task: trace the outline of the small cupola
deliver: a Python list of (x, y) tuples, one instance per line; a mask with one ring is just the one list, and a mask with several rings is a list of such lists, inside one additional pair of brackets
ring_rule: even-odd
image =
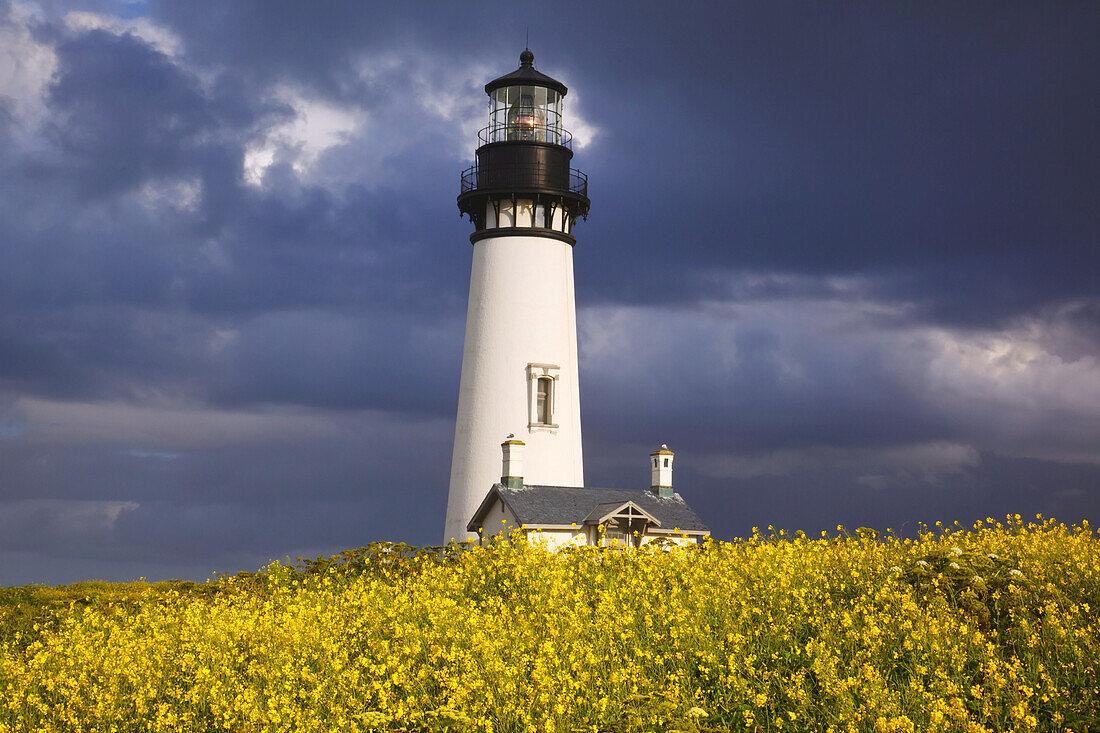
[(523, 489), (523, 450), (525, 446), (524, 442), (515, 438), (514, 434), (510, 434), (502, 444), (502, 469), (501, 484), (510, 489)]
[(651, 474), (651, 490), (659, 496), (668, 498), (673, 496), (673, 489), (672, 476), (674, 453), (663, 443), (660, 448), (650, 454)]

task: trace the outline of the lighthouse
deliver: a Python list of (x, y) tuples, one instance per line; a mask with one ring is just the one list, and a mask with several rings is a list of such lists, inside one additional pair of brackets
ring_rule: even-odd
[[(574, 224), (588, 213), (587, 177), (572, 167), (572, 135), (563, 127), (564, 84), (536, 70), (531, 50), (522, 51), (519, 69), (487, 83), (488, 125), (480, 131), (475, 165), (462, 173), (458, 208), (472, 223), (472, 267), (444, 540), (463, 540), (474, 536), (466, 527), (489, 490), (506, 478), (515, 486), (530, 484), (569, 487), (584, 486), (578, 372), (578, 351), (573, 272)], [(523, 476), (502, 475), (515, 472), (520, 466)], [(502, 440), (506, 465), (502, 467)]]

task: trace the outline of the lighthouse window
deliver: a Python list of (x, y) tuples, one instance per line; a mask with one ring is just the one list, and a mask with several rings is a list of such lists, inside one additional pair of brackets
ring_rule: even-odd
[(499, 88), (491, 93), (489, 99), (489, 125), (486, 142), (499, 142), (507, 140), (545, 142), (563, 145), (562, 122), (562, 97), (556, 90), (534, 85), (519, 85)]
[(530, 363), (527, 367), (529, 407), (529, 428), (532, 432), (542, 430), (557, 429), (558, 425), (554, 423), (554, 419), (557, 381), (560, 369), (558, 365), (552, 364)]
[(551, 412), (552, 386), (553, 380), (547, 377), (537, 379), (537, 398), (536, 396), (538, 422), (542, 424), (551, 424)]
[(545, 88), (530, 86), (518, 87), (519, 93), (514, 101), (509, 94), (509, 101), (510, 105), (507, 117), (507, 140), (545, 142), (546, 109)]

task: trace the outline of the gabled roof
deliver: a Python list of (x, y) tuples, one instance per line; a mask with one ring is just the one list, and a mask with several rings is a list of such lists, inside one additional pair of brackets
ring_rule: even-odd
[(596, 525), (604, 523), (613, 518), (626, 517), (633, 519), (644, 519), (658, 527), (662, 524), (651, 514), (647, 512), (632, 501), (628, 501), (623, 503), (609, 502), (598, 504), (583, 521), (588, 525)]
[(631, 503), (654, 520), (663, 532), (682, 531), (689, 534), (707, 534), (710, 530), (678, 494), (668, 497), (661, 497), (652, 491), (579, 487), (533, 486), (526, 485), (520, 489), (509, 489), (498, 483), (490, 490), (469, 523), (468, 531), (476, 531), (498, 497), (521, 525), (538, 526), (582, 526), (603, 505), (603, 515), (614, 514), (617, 509)]

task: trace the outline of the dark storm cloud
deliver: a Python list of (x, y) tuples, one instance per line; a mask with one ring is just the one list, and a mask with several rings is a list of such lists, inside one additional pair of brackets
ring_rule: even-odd
[(366, 407), (450, 416), (455, 406), (455, 379), (440, 377), (457, 375), (461, 365), (461, 318), (455, 318), (432, 327), (417, 319), (395, 315), (385, 318), (358, 310), (345, 314), (326, 314), (315, 312), (276, 313), (252, 321), (226, 349), (211, 398), (217, 404), (259, 404), (276, 402), (313, 405), (334, 409), (350, 409)]
[[(766, 6), (677, 8), (646, 4), (628, 17), (607, 7), (585, 8), (585, 23), (536, 25), (534, 39), (548, 46), (537, 58), (569, 79), (588, 117), (602, 122), (596, 145), (580, 152), (576, 161), (592, 175), (593, 218), (583, 230), (588, 245), (603, 248), (578, 275), (581, 300), (682, 300), (707, 291), (705, 273), (718, 270), (786, 271), (813, 274), (874, 273), (881, 277), (880, 296), (919, 303), (918, 317), (947, 322), (991, 323), (1058, 299), (1092, 294), (1091, 249), (1099, 234), (1088, 195), (1098, 187), (1100, 145), (1092, 131), (1100, 117), (1100, 82), (1088, 71), (1100, 63), (1090, 28), (1096, 28), (1093, 11), (998, 5), (999, 14), (971, 7), (827, 9), (775, 4)], [(154, 14), (180, 33), (189, 59), (234, 70), (221, 78), (248, 79), (254, 90), (291, 80), (325, 96), (374, 108), (383, 100), (415, 94), (410, 77), (424, 58), (476, 60), (506, 71), (514, 54), (504, 35), (525, 23), (511, 3), (480, 11), (505, 22), (490, 32), (473, 26), (469, 36), (448, 31), (469, 19), (469, 8), (434, 7), (429, 22), (410, 23), (409, 8), (350, 10), (342, 4), (166, 4), (154, 6)], [(207, 196), (209, 217), (271, 239), (259, 221), (278, 226), (288, 241), (319, 240), (311, 223), (323, 220), (316, 199), (293, 210), (233, 218), (240, 195)], [(166, 94), (158, 118), (188, 130), (191, 118), (171, 112), (188, 93), (185, 84), (178, 93)], [(451, 288), (451, 272), (422, 261), (418, 279), (437, 288)], [(422, 222), (418, 233), (443, 239), (454, 231)], [(440, 160), (428, 181), (446, 182), (452, 161)], [(410, 181), (391, 181), (396, 195), (422, 188)], [(407, 59), (395, 67), (379, 61), (387, 53)], [(378, 221), (369, 211), (358, 222)], [(470, 45), (485, 49), (472, 59)]]
[[(59, 24), (38, 26), (39, 37), (54, 44), (58, 65), (44, 101), (50, 114), (44, 132), (50, 148), (9, 152), (5, 170), (18, 185), (6, 190), (0, 232), (5, 244), (0, 253), (0, 379), (27, 393), (54, 398), (103, 399), (131, 397), (145, 389), (180, 388), (195, 397), (236, 404), (253, 399), (309, 404), (358, 406), (365, 397), (380, 405), (422, 409), (426, 399), (437, 411), (454, 398), (401, 387), (398, 379), (374, 380), (369, 394), (351, 376), (369, 362), (440, 361), (417, 347), (407, 354), (398, 350), (407, 327), (380, 322), (388, 349), (359, 348), (356, 363), (336, 366), (341, 356), (324, 352), (342, 346), (313, 339), (319, 351), (294, 349), (331, 365), (330, 380), (312, 379), (307, 387), (273, 394), (267, 384), (302, 384), (302, 378), (278, 371), (302, 362), (284, 359), (264, 364), (261, 377), (213, 379), (222, 369), (232, 376), (239, 348), (219, 359), (207, 346), (219, 333), (244, 329), (247, 344), (250, 319), (271, 311), (370, 307), (376, 314), (419, 313), (453, 324), (464, 294), (464, 279), (449, 276), (465, 264), (461, 245), (450, 256), (430, 257), (425, 252), (439, 240), (424, 223), (423, 211), (450, 208), (452, 169), (446, 162), (405, 166), (436, 185), (409, 190), (398, 177), (371, 191), (358, 184), (334, 189), (303, 183), (284, 165), (271, 168), (262, 190), (244, 184), (241, 173), (245, 146), (258, 131), (287, 120), (294, 112), (229, 69), (204, 81), (137, 35), (66, 29)], [(447, 278), (423, 277), (425, 259), (443, 268)], [(205, 322), (186, 313), (208, 314)]]
[[(580, 313), (586, 471), (589, 484), (643, 486), (645, 452), (666, 440), (679, 452), (677, 483), (721, 537), (766, 523), (795, 527), (893, 523), (1035, 509), (1073, 519), (1096, 511), (1098, 313), (1095, 199), (1100, 186), (1099, 10), (1087, 5), (633, 4), (524, 5), (160, 2), (80, 20), (62, 3), (34, 12), (0, 1), (0, 28), (15, 28), (13, 43), (38, 43), (55, 56), (40, 101), (18, 83), (0, 103), (0, 556), (38, 564), (58, 580), (134, 571), (133, 558), (185, 574), (201, 563), (233, 571), (295, 549), (333, 551), (379, 537), (434, 543), (442, 516), (471, 250), (453, 201), (484, 110), (483, 82), (513, 69), (528, 25), (537, 66), (567, 83), (566, 124), (580, 134), (574, 164), (589, 173), (593, 215), (577, 228), (576, 276)], [(57, 557), (101, 559), (65, 576)], [(293, 126), (335, 118), (334, 132)], [(271, 163), (247, 173), (259, 149)]]
[(72, 179), (87, 197), (107, 197), (157, 176), (187, 174), (201, 158), (201, 137), (216, 123), (195, 78), (170, 62), (164, 55), (132, 35), (119, 36), (103, 31), (93, 31), (63, 40), (56, 47), (59, 63), (57, 80), (50, 89), (48, 103), (53, 113), (51, 134), (66, 163), (74, 168)]
[(881, 486), (868, 482), (858, 469), (810, 467), (785, 474), (738, 478), (708, 476), (689, 464), (677, 469), (677, 480), (693, 489), (692, 505), (703, 516), (712, 517), (711, 526), (718, 536), (746, 536), (752, 527), (801, 528), (813, 533), (843, 525), (850, 530), (863, 525), (913, 536), (921, 521), (930, 526), (941, 520), (950, 525), (955, 520), (966, 526), (990, 516), (1001, 520), (1010, 512), (1033, 518), (1037, 512), (1067, 522), (1094, 521), (1100, 498), (1100, 469), (1093, 465), (1070, 465), (1031, 459), (1008, 458), (988, 453), (980, 455), (980, 463), (929, 480), (917, 475), (899, 475), (896, 480)]
[(14, 124), (14, 102), (9, 98), (4, 96), (0, 96), (0, 139), (6, 139), (9, 134), (11, 128)]
[[(618, 435), (621, 440), (641, 445), (675, 439), (700, 452), (731, 450), (747, 453), (824, 445), (882, 447), (951, 437), (955, 418), (931, 406), (922, 372), (936, 352), (922, 343), (904, 345), (901, 338), (884, 348), (883, 333), (874, 334), (871, 321), (862, 319), (865, 337), (856, 328), (840, 336), (839, 318), (797, 316), (800, 306), (788, 301), (773, 309), (728, 309), (716, 312), (646, 308), (615, 319), (614, 329), (623, 341), (602, 349), (597, 328), (585, 328), (588, 350), (582, 348), (587, 429)], [(661, 387), (640, 396), (638, 385), (650, 383)], [(600, 320), (599, 313), (584, 315), (585, 320)], [(823, 310), (820, 301), (809, 309)]]
[[(66, 443), (49, 440), (49, 431), (62, 425), (17, 426), (24, 440), (6, 440), (0, 431), (0, 460), (4, 468), (0, 497), (0, 556), (34, 553), (27, 561), (49, 567), (49, 558), (97, 559), (101, 575), (122, 561), (140, 560), (145, 566), (124, 565), (121, 577), (152, 573), (155, 565), (163, 576), (204, 578), (213, 570), (228, 572), (254, 568), (283, 553), (312, 554), (361, 545), (373, 539), (412, 540), (424, 545), (436, 541), (438, 518), (421, 508), (445, 503), (448, 450), (452, 436), (452, 424), (442, 420), (402, 419), (374, 413), (344, 414), (334, 421), (312, 413), (256, 414), (158, 411), (151, 409), (114, 416), (91, 410), (69, 419), (78, 426), (89, 417), (105, 425), (125, 421), (125, 431), (101, 434), (86, 426)], [(17, 566), (4, 570), (0, 583), (42, 581), (41, 576), (27, 575)], [(168, 451), (158, 448), (164, 436), (180, 449)], [(56, 582), (88, 576), (55, 573)], [(61, 416), (66, 408), (60, 406), (52, 415)]]
[[(789, 3), (673, 6), (645, 3), (626, 13), (611, 5), (573, 4), (533, 25), (533, 44), (542, 66), (567, 79), (588, 118), (599, 120), (603, 132), (576, 159), (592, 176), (593, 217), (583, 231), (587, 245), (604, 248), (578, 276), (581, 300), (678, 301), (700, 294), (700, 275), (714, 269), (800, 272), (813, 275), (873, 272), (882, 278), (881, 296), (920, 304), (917, 318), (948, 323), (994, 323), (1050, 302), (1094, 294), (1093, 248), (1100, 235), (1090, 198), (1100, 183), (1100, 144), (1094, 131), (1100, 119), (1100, 52), (1093, 40), (1099, 25), (1095, 7), (1006, 4), (836, 7)], [(242, 65), (262, 79), (293, 78), (336, 98), (364, 98), (360, 66), (365, 48), (469, 60), (471, 47), (492, 67), (506, 72), (525, 23), (525, 5), (433, 6), (428, 22), (411, 24), (407, 6), (351, 12), (341, 4), (253, 6), (214, 4), (200, 13), (165, 4), (164, 16), (187, 41), (189, 52), (202, 61)], [(395, 77), (388, 93), (412, 93)]]
[[(589, 237), (618, 243), (618, 251), (604, 263), (649, 259), (671, 278), (655, 295), (681, 299), (693, 280), (675, 275), (696, 268), (776, 269), (813, 274), (875, 272), (887, 279), (882, 295), (922, 303), (921, 317), (950, 322), (992, 322), (1056, 299), (1094, 294), (1094, 276), (1079, 265), (1093, 261), (1098, 223), (1087, 200), (1098, 185), (1100, 144), (1091, 132), (1100, 118), (1100, 83), (1090, 69), (1100, 63), (1100, 52), (1092, 41), (1097, 19), (1048, 8), (1000, 8), (994, 19), (971, 8), (878, 6), (846, 9), (800, 6), (800, 14), (728, 12), (724, 42), (706, 23), (687, 23), (669, 30), (681, 49), (704, 47), (710, 54), (661, 55), (669, 70), (646, 69), (666, 80), (647, 98), (648, 74), (623, 94), (598, 95), (600, 119), (653, 120), (626, 126), (622, 135), (608, 136), (591, 167), (594, 189), (601, 181), (596, 166), (607, 163), (615, 180), (645, 181), (643, 190), (608, 189), (597, 201), (622, 213), (602, 220), (595, 205)], [(652, 298), (641, 266), (636, 280), (612, 287), (615, 295), (638, 299)], [(691, 45), (675, 28), (689, 29), (712, 42)], [(587, 274), (614, 284), (610, 269)]]
[[(469, 55), (471, 37), (455, 30), (462, 28), (477, 34), (475, 16), (492, 16), (521, 28), (524, 20), (488, 5), (476, 9), (448, 3), (419, 8), (379, 4), (350, 7), (343, 3), (249, 2), (229, 4), (206, 0), (191, 4), (156, 2), (152, 13), (180, 34), (186, 43), (189, 56), (201, 64), (228, 64), (259, 85), (293, 81), (335, 99), (371, 102), (371, 95), (402, 95), (411, 102), (413, 87), (403, 73), (425, 56), (463, 64), (478, 60)], [(362, 68), (363, 55), (380, 51), (402, 52), (395, 70), (381, 66)], [(545, 31), (566, 29), (571, 23), (566, 17), (547, 17), (542, 13)], [(498, 39), (512, 61), (519, 36)]]
[(311, 307), (331, 305), (370, 305), (377, 308), (441, 314), (453, 311), (465, 294), (451, 275), (460, 265), (463, 249), (433, 257), (438, 240), (429, 227), (417, 221), (427, 209), (441, 204), (439, 189), (367, 191), (354, 185), (336, 195), (323, 189), (289, 185), (283, 190), (243, 193), (226, 224), (221, 237), (233, 267), (213, 270), (194, 280), (187, 300), (196, 310), (214, 312), (254, 311), (282, 307)]
[[(1091, 70), (1100, 65), (1096, 8), (1011, 5), (833, 7), (771, 3), (742, 6), (638, 4), (627, 14), (610, 5), (568, 5), (549, 22), (541, 13), (532, 31), (537, 60), (569, 81), (586, 114), (603, 128), (595, 145), (579, 152), (576, 163), (592, 175), (593, 217), (583, 230), (586, 246), (603, 248), (578, 275), (581, 300), (678, 301), (700, 294), (700, 275), (713, 269), (835, 274), (873, 272), (882, 277), (881, 296), (920, 303), (919, 318), (942, 322), (993, 323), (1050, 302), (1094, 293), (1093, 248), (1100, 235), (1090, 196), (1100, 185), (1100, 144), (1094, 131), (1100, 120), (1100, 82)], [(409, 54), (411, 48), (450, 61), (472, 56), (503, 73), (513, 64), (515, 40), (530, 21), (521, 5), (433, 6), (430, 22), (410, 25), (407, 6), (352, 13), (341, 4), (261, 6), (213, 4), (203, 13), (168, 4), (163, 13), (199, 60), (244, 66), (263, 79), (292, 78), (338, 98), (365, 98), (359, 68), (365, 48)], [(395, 77), (387, 93), (412, 93)], [(492, 23), (471, 22), (471, 16), (497, 19)]]

